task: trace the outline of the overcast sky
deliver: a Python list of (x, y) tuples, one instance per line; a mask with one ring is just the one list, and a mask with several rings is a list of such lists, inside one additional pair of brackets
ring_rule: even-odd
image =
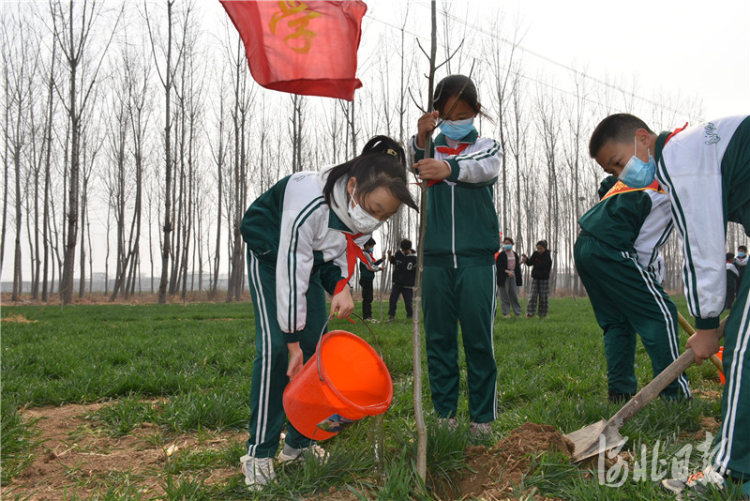
[[(485, 30), (480, 39), (496, 39), (498, 43), (514, 38), (513, 30), (520, 30), (520, 56), (526, 74), (570, 74), (569, 67), (584, 71), (591, 79), (621, 82), (623, 88), (630, 89), (635, 81), (641, 98), (652, 99), (657, 94), (678, 95), (686, 101), (701, 101), (705, 119), (737, 114), (750, 114), (750, 0), (716, 0), (708, 2), (694, 0), (642, 2), (631, 3), (595, 0), (438, 0), (439, 11), (448, 6), (454, 30)], [(368, 11), (363, 26), (363, 41), (359, 51), (360, 65), (368, 64), (383, 32), (397, 35), (398, 30), (383, 27), (400, 25), (407, 0), (366, 0)], [(406, 36), (419, 37), (426, 48), (429, 43), (429, 0), (411, 0)], [(205, 11), (204, 23), (220, 27), (227, 17), (218, 0), (196, 0)], [(3, 280), (12, 278), (12, 250), (11, 246), (6, 249)], [(488, 35), (486, 27), (497, 11), (504, 22), (502, 28)], [(485, 60), (480, 47), (472, 48), (478, 61)], [(565, 85), (571, 78), (559, 78), (555, 85)], [(102, 271), (103, 265), (95, 265), (95, 271)]]
[[(694, 0), (639, 2), (619, 2), (595, 0), (450, 0), (450, 10), (456, 18), (466, 20), (470, 26), (475, 25), (492, 9), (499, 8), (508, 19), (505, 28), (518, 26), (523, 32), (520, 46), (524, 49), (524, 61), (542, 68), (554, 69), (559, 65), (585, 69), (592, 77), (621, 79), (625, 82), (637, 81), (645, 96), (659, 89), (677, 90), (682, 97), (702, 99), (706, 118), (750, 113), (750, 0), (717, 0), (709, 2)], [(399, 23), (394, 12), (404, 0), (367, 0), (369, 17)], [(429, 29), (429, 0), (413, 0), (410, 29), (426, 37)], [(438, 11), (444, 4), (443, 0), (438, 0)], [(500, 36), (512, 37), (512, 33), (506, 32)], [(416, 23), (418, 18), (423, 18), (425, 23)]]

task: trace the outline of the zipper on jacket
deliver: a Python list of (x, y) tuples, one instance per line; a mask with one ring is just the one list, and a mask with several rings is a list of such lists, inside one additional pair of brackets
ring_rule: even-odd
[(455, 186), (451, 184), (451, 201), (452, 223), (452, 249), (454, 265), (454, 268), (457, 268), (456, 244), (455, 239)]

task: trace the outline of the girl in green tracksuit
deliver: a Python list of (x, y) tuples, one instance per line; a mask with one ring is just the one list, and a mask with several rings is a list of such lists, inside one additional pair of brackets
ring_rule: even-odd
[[(691, 314), (695, 317), (696, 331), (687, 342), (699, 363), (719, 350), (719, 317), (725, 304), (726, 286), (725, 263), (726, 227), (728, 221), (741, 224), (750, 236), (750, 117), (745, 115), (722, 118), (699, 125), (656, 134), (639, 118), (627, 113), (606, 117), (593, 132), (589, 146), (589, 153), (603, 169), (633, 188), (649, 186), (656, 178), (669, 197), (673, 221), (681, 236), (684, 260), (683, 271), (685, 294)], [(707, 486), (721, 490), (730, 485), (750, 497), (750, 339), (750, 281), (745, 273), (725, 328), (723, 363), (726, 382), (722, 399), (722, 419), (711, 466), (685, 480), (671, 479), (662, 482), (667, 489), (680, 492), (685, 489), (705, 490)]]
[[(406, 182), (404, 150), (394, 141), (384, 136), (376, 136), (365, 145), (361, 155), (346, 163), (316, 172), (299, 172), (284, 178), (257, 199), (246, 211), (241, 228), (243, 238), (247, 244), (249, 281), (254, 306), (256, 355), (252, 376), (248, 453), (240, 459), (246, 485), (252, 490), (260, 488), (274, 478), (273, 458), (278, 448), (285, 417), (282, 401), (283, 392), (289, 380), (300, 371), (304, 362), (314, 354), (319, 337), (327, 319), (326, 292), (332, 295), (331, 312), (345, 318), (354, 310), (348, 283), (358, 257), (365, 259), (360, 247), (383, 222), (396, 213), (402, 203), (416, 208)], [(305, 449), (322, 461), (327, 457), (326, 452), (312, 442), (312, 437), (304, 437), (289, 422), (284, 447), (278, 457), (281, 462), (293, 460)]]
[[(497, 369), (494, 356), (493, 331), (496, 303), (496, 278), (494, 257), (499, 248), (499, 227), (493, 200), (493, 190), (500, 168), (502, 151), (498, 143), (490, 138), (480, 137), (472, 122), (481, 111), (474, 83), (464, 75), (451, 75), (439, 82), (435, 89), (434, 112), (423, 115), (418, 122), (418, 133), (410, 140), (410, 147), (416, 161), (415, 167), (421, 179), (428, 183), (426, 237), (424, 248), (423, 296), (427, 359), (432, 401), (439, 419), (454, 419), (457, 414), (459, 383), (458, 346), (458, 326), (460, 321), (467, 367), (469, 394), (469, 412), (473, 432), (480, 434), (491, 433), (490, 423), (497, 418)], [(436, 127), (441, 129), (431, 146), (430, 158), (425, 160), (424, 147)]]

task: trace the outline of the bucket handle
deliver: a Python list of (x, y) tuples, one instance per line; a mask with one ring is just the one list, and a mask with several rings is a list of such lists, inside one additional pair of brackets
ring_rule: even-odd
[[(331, 313), (331, 314), (327, 319), (321, 331), (317, 345), (316, 350), (317, 364), (319, 376), (320, 381), (324, 381), (321, 370), (321, 364), (320, 355), (321, 351), (320, 346), (321, 346), (322, 338), (326, 331), (328, 325), (335, 315), (335, 313)], [(361, 321), (367, 328), (375, 342), (379, 356), (383, 360), (382, 350), (380, 346), (377, 338), (367, 322), (361, 317), (357, 313), (352, 313), (355, 317), (361, 320)]]

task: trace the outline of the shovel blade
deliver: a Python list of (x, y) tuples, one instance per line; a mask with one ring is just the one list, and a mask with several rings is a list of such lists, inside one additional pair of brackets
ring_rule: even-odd
[(617, 446), (624, 440), (619, 432), (619, 428), (609, 421), (602, 420), (598, 422), (564, 436), (573, 442), (575, 447), (573, 455), (573, 462), (579, 462), (604, 452)]

